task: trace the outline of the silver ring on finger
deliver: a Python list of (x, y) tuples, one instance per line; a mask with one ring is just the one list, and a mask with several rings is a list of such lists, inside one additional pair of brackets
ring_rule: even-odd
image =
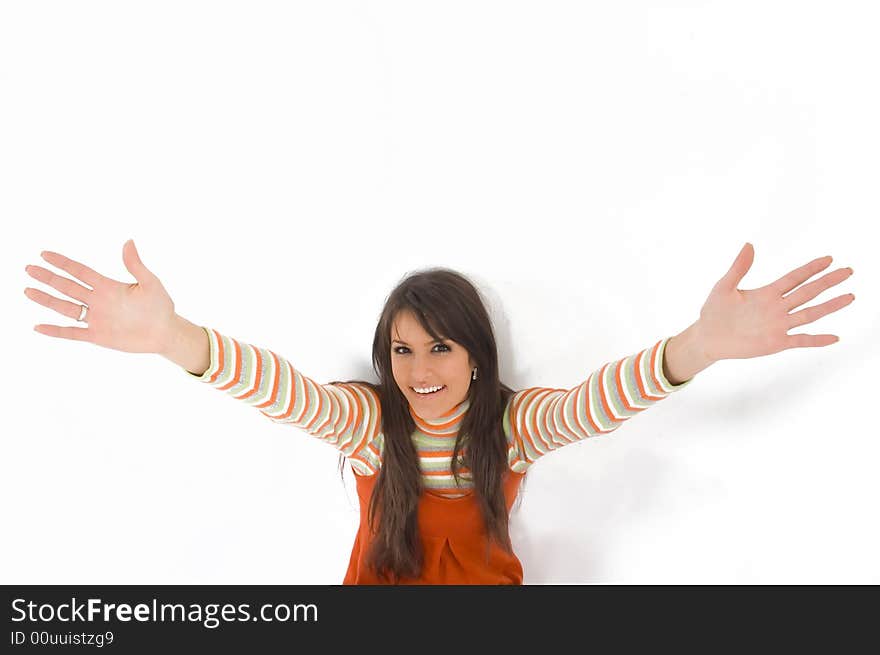
[(81, 305), (81, 310), (80, 315), (76, 320), (80, 322), (87, 322), (86, 320), (86, 316), (88, 309), (89, 309), (87, 305)]

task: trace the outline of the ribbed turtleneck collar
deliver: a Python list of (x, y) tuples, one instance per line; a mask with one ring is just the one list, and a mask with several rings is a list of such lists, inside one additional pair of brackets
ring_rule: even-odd
[(468, 396), (463, 401), (438, 418), (434, 419), (425, 419), (417, 415), (410, 404), (409, 410), (418, 430), (426, 434), (434, 436), (448, 436), (452, 434), (456, 434), (470, 405)]

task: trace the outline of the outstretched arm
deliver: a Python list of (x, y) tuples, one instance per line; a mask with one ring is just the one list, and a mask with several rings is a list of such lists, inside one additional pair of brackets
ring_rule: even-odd
[(639, 414), (654, 406), (674, 392), (680, 391), (691, 384), (692, 379), (676, 385), (667, 379), (662, 364), (670, 339), (666, 337), (650, 347), (596, 369), (583, 383), (569, 390), (537, 387), (522, 390), (513, 395), (504, 414), (503, 425), (508, 441), (508, 464), (515, 472), (523, 472), (537, 460), (549, 452), (595, 435), (611, 433)]
[(839, 269), (795, 290), (799, 285), (831, 264), (831, 257), (819, 258), (787, 274), (768, 286), (753, 290), (742, 291), (735, 288), (753, 263), (752, 244), (746, 244), (728, 272), (714, 287), (701, 311), (700, 318), (681, 333), (641, 352), (605, 365), (590, 375), (586, 382), (572, 389), (531, 388), (517, 392), (512, 398), (504, 417), (504, 427), (509, 443), (509, 464), (514, 471), (522, 472), (548, 452), (594, 435), (612, 433), (631, 418), (691, 383), (695, 375), (721, 359), (748, 358), (768, 355), (788, 348), (827, 346), (839, 340), (835, 335), (785, 334), (792, 328), (812, 322), (851, 303), (855, 296), (848, 294), (792, 314), (791, 310), (811, 300), (823, 291), (842, 282), (852, 274), (852, 269)]
[(32, 288), (24, 289), (28, 298), (86, 326), (74, 327), (40, 324), (34, 327), (37, 332), (52, 337), (82, 341), (125, 352), (159, 354), (178, 365), (190, 375), (257, 409), (269, 419), (297, 427), (337, 448), (366, 474), (373, 470), (371, 441), (377, 434), (381, 420), (378, 396), (372, 389), (356, 384), (319, 384), (296, 369), (284, 358), (264, 348), (259, 348), (188, 321), (176, 313), (174, 303), (157, 276), (143, 264), (132, 240), (123, 245), (123, 264), (138, 282), (126, 283), (107, 278), (86, 265), (54, 252), (44, 251), (41, 256), (49, 263), (71, 274), (83, 284), (36, 265), (25, 267), (29, 275), (79, 302), (71, 302)]
[(299, 428), (333, 446), (351, 459), (359, 461), (368, 475), (371, 442), (378, 434), (381, 417), (378, 394), (371, 388), (354, 383), (320, 384), (297, 369), (284, 357), (268, 349), (235, 339), (212, 328), (195, 326), (207, 338), (209, 349), (209, 364), (201, 374), (187, 371), (190, 376), (255, 409), (274, 422)]

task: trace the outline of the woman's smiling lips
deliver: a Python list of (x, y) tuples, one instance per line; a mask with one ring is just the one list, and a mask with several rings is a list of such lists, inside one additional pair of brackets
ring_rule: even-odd
[[(419, 393), (413, 388), (414, 393), (420, 398), (426, 399), (431, 398), (437, 395), (447, 389), (444, 384), (441, 389), (430, 393)], [(429, 388), (428, 386), (424, 388)]]

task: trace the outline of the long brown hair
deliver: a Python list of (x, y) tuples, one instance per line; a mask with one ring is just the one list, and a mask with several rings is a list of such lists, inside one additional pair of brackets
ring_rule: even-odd
[[(372, 349), (373, 368), (379, 379), (378, 385), (364, 380), (348, 380), (369, 386), (377, 392), (381, 407), (381, 429), (384, 434), (384, 455), (370, 501), (368, 516), (370, 533), (375, 532), (366, 562), (384, 580), (419, 576), (423, 562), (423, 552), (417, 527), (417, 509), (423, 487), (418, 455), (411, 437), (416, 428), (405, 397), (394, 380), (391, 363), (391, 328), (400, 311), (411, 311), (426, 332), (436, 339), (447, 337), (464, 347), (476, 363), (478, 379), (471, 382), (468, 394), (469, 406), (460, 426), (452, 456), (452, 472), (458, 485), (460, 465), (470, 468), (476, 497), (484, 519), (487, 535), (508, 552), (513, 552), (508, 530), (508, 517), (502, 483), (508, 468), (507, 441), (503, 431), (503, 411), (514, 391), (499, 381), (497, 348), (491, 321), (480, 293), (468, 279), (453, 270), (438, 267), (415, 272), (405, 277), (388, 296), (376, 327)], [(344, 465), (344, 455), (340, 455), (340, 475)], [(378, 515), (378, 531), (374, 526)]]

